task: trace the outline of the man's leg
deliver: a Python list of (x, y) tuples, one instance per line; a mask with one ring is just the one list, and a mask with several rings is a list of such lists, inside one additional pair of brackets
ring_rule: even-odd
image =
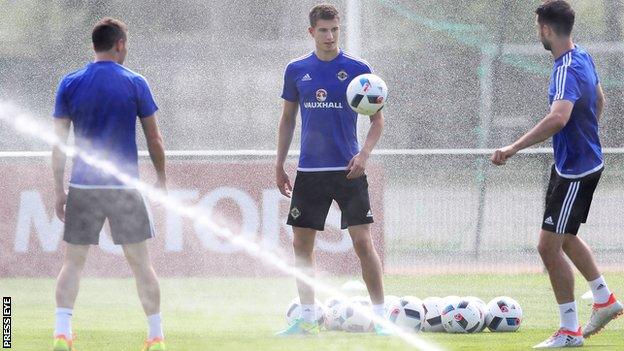
[(598, 279), (600, 275), (593, 253), (589, 247), (582, 239), (575, 235), (566, 235), (563, 245), (563, 249), (565, 253), (585, 278), (586, 280), (591, 281)]
[(563, 243), (565, 239), (570, 234), (558, 234), (544, 230), (540, 231), (540, 238), (538, 246), (538, 250), (546, 269), (547, 269), (551, 283), (560, 311), (560, 327), (574, 332), (578, 330), (578, 316), (576, 304), (574, 297), (574, 276), (571, 266), (566, 259), (563, 250)]
[(372, 241), (370, 224), (362, 224), (348, 227), (349, 233), (351, 237), (355, 251), (360, 261), (362, 271), (362, 275), (367, 287), (373, 304), (378, 311), (374, 311), (378, 314), (383, 314), (382, 310), (384, 302), (383, 279), (383, 275), (381, 261)]
[[(303, 273), (311, 277), (315, 277), (315, 260), (314, 251), (316, 232), (324, 229), (325, 221), (332, 202), (331, 193), (332, 189), (327, 172), (299, 172), (295, 180), (287, 223), (293, 230), (293, 247), (295, 259), (295, 267)], [(276, 334), (280, 336), (308, 334), (317, 335), (319, 331), (316, 314), (314, 287), (297, 278), (297, 285), (301, 306), (301, 315), (296, 321), (284, 330)]]
[(599, 271), (593, 254), (590, 248), (582, 239), (575, 235), (573, 236), (568, 236), (563, 243), (563, 250), (588, 282), (593, 294), (594, 303), (599, 304), (604, 304), (608, 302), (611, 296), (611, 293), (604, 278)]
[(79, 289), (80, 276), (84, 266), (90, 245), (76, 245), (67, 243), (63, 264), (60, 272), (57, 278), (56, 291), (56, 302), (57, 308), (56, 310), (55, 335), (64, 335), (67, 339), (72, 339), (71, 320), (74, 305)]
[[(307, 334), (316, 335), (319, 333), (319, 326), (317, 322), (314, 287), (303, 281), (297, 278), (297, 285), (301, 307), (301, 316), (285, 329), (275, 335), (282, 336)], [(292, 220), (290, 223), (293, 229), (293, 246), (295, 258), (295, 267), (311, 278), (315, 276), (315, 264), (314, 249), (316, 233), (315, 229), (299, 227), (295, 226)]]
[[(314, 250), (316, 230), (307, 228), (293, 227), (293, 246), (295, 258), (295, 266), (308, 276), (315, 277), (315, 259)], [(302, 318), (309, 323), (315, 322), (316, 318), (315, 303), (315, 295), (314, 288), (301, 280), (297, 279), (297, 286), (302, 307)]]
[(160, 289), (157, 277), (150, 259), (146, 241), (138, 243), (122, 245), (124, 254), (133, 273), (135, 278), (138, 293), (141, 303), (148, 320), (149, 330), (148, 339), (158, 338), (163, 339), (160, 310)]
[(589, 337), (597, 333), (612, 320), (616, 318), (624, 312), (624, 307), (615, 297), (610, 291), (604, 278), (599, 271), (595, 259), (591, 250), (587, 244), (580, 238), (576, 236), (568, 236), (564, 242), (563, 247), (565, 252), (587, 281), (592, 291), (594, 303), (592, 311), (589, 320), (583, 329), (583, 333), (584, 337)]

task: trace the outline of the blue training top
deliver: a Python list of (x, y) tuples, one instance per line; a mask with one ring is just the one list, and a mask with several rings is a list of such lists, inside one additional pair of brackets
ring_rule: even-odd
[(567, 178), (579, 178), (600, 170), (603, 166), (603, 156), (598, 131), (597, 100), (597, 87), (599, 80), (592, 57), (581, 47), (575, 45), (575, 48), (567, 52), (555, 60), (549, 88), (549, 105), (558, 100), (570, 100), (574, 105), (569, 121), (563, 129), (553, 136), (553, 144), (556, 170), (560, 176)]
[[(153, 115), (158, 108), (153, 98), (147, 82), (144, 77), (112, 61), (100, 61), (88, 64), (85, 68), (65, 76), (60, 83), (57, 93), (54, 114), (54, 118), (70, 118), (74, 126), (75, 142), (78, 149), (96, 157), (101, 160), (112, 162), (122, 173), (138, 179), (138, 158), (136, 140), (136, 119)], [(123, 188), (127, 186), (111, 175), (96, 167), (90, 166), (79, 157), (75, 157), (70, 183), (73, 186), (89, 188)]]
[(313, 52), (290, 62), (285, 71), (282, 98), (288, 101), (299, 102), (302, 122), (301, 151), (298, 170), (310, 172), (346, 170), (349, 162), (359, 151), (357, 136), (357, 114), (349, 107), (346, 97), (346, 89), (351, 80), (359, 75), (372, 72), (370, 65), (366, 62), (341, 51), (332, 61), (322, 61)]

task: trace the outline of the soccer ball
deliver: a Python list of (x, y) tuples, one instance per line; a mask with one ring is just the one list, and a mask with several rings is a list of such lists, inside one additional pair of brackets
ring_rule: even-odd
[(400, 306), (400, 298), (394, 295), (386, 295), (384, 298), (384, 306), (386, 311), (389, 311), (396, 307)]
[(436, 297), (429, 297), (422, 301), (424, 313), (425, 313), (424, 318), (422, 324), (422, 330), (426, 332), (444, 332), (445, 330), (442, 325), (441, 316), (441, 312), (443, 308), (443, 299)]
[(422, 325), (425, 314), (421, 300), (415, 297), (409, 296), (401, 298), (399, 306), (388, 311), (388, 319), (404, 330), (418, 332), (422, 330)]
[(340, 313), (342, 304), (344, 304), (344, 300), (336, 297), (333, 297), (328, 299), (325, 303), (325, 308), (326, 312), (325, 319), (325, 328), (329, 330), (341, 330), (344, 321), (341, 317)]
[(348, 105), (359, 114), (370, 116), (381, 110), (387, 97), (387, 87), (384, 81), (379, 77), (373, 74), (363, 74), (354, 78), (349, 84), (346, 92)]
[(443, 301), (442, 303), (444, 308), (450, 304), (458, 302), (462, 299), (460, 297), (455, 295), (450, 295), (452, 296), (447, 296), (442, 299)]
[(480, 325), (477, 331), (478, 332), (479, 332), (483, 331), (486, 327), (485, 319), (487, 312), (487, 306), (485, 302), (481, 299), (477, 297), (471, 296), (467, 296), (462, 299), (464, 299), (470, 301), (470, 302), (475, 304), (479, 310), (480, 314)]
[(342, 326), (342, 330), (349, 332), (370, 332), (374, 327), (374, 323), (371, 317), (372, 313), (371, 305), (367, 298), (360, 297), (355, 297), (340, 306), (340, 317), (343, 321)]
[(459, 300), (447, 305), (442, 311), (441, 316), (442, 324), (445, 330), (450, 333), (472, 333), (477, 331), (480, 326), (480, 312), (475, 303), (467, 300)]
[(485, 321), (488, 328), (493, 332), (511, 332), (516, 331), (519, 329), (522, 319), (522, 310), (518, 302), (509, 297), (501, 296), (493, 299), (487, 304), (487, 312)]
[(367, 306), (370, 308), (372, 308), (372, 303), (369, 297), (361, 296), (354, 296), (349, 299), (350, 301), (358, 303), (362, 305)]
[[(290, 325), (294, 323), (296, 319), (300, 318), (302, 310), (301, 309), (300, 299), (297, 297), (290, 301), (290, 303), (286, 313), (286, 319), (288, 324)], [(315, 301), (317, 321), (320, 326), (324, 326), (325, 314), (324, 307), (319, 301)]]

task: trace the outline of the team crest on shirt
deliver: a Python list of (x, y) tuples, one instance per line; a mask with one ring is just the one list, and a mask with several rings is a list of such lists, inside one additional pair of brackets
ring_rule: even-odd
[(318, 89), (316, 92), (316, 97), (317, 101), (322, 102), (324, 102), (327, 98), (327, 91), (324, 89)]
[(297, 219), (301, 214), (300, 210), (296, 207), (295, 207), (290, 211), (290, 215), (291, 215), (293, 219)]
[(348, 77), (348, 76), (347, 72), (343, 69), (339, 71), (336, 76), (341, 81), (345, 81)]
[(318, 100), (318, 102), (322, 102), (326, 100), (327, 100), (327, 90), (323, 89), (320, 89), (316, 91), (316, 100)]
[(328, 97), (327, 90), (323, 89), (318, 89), (315, 94), (316, 101), (307, 101), (303, 103), (304, 108), (309, 109), (342, 109), (343, 107), (342, 102), (326, 101)]

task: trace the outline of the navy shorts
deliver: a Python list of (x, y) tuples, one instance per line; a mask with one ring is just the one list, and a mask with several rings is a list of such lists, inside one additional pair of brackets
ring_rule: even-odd
[(373, 223), (373, 215), (371, 209), (366, 175), (353, 179), (346, 179), (348, 172), (342, 171), (304, 172), (298, 171), (295, 181), (287, 224), (297, 227), (313, 229), (323, 231), (327, 215), (333, 200), (337, 202), (342, 213), (341, 220), (341, 228), (345, 229), (350, 226)]
[(581, 178), (573, 179), (564, 178), (559, 175), (553, 165), (546, 197), (545, 211), (542, 224), (542, 229), (548, 231), (560, 234), (571, 234), (576, 235), (582, 223), (586, 223), (594, 192), (597, 186), (602, 173), (602, 169)]

